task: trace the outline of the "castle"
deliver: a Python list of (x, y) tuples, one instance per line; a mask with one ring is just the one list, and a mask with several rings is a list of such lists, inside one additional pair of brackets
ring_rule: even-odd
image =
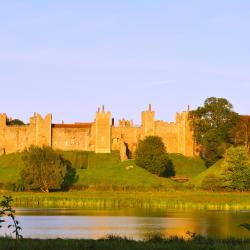
[(137, 146), (138, 141), (150, 135), (156, 135), (162, 137), (168, 153), (180, 153), (186, 156), (194, 156), (196, 152), (191, 129), (189, 123), (188, 114), (189, 110), (180, 113), (176, 113), (176, 122), (169, 122), (155, 120), (155, 113), (149, 104), (148, 110), (142, 112), (141, 117), (141, 125), (137, 126), (133, 125), (133, 121), (129, 121), (124, 119), (120, 120), (116, 127), (114, 123), (114, 119), (111, 119), (111, 113), (105, 111), (104, 106), (96, 112), (95, 119), (93, 122), (89, 123), (62, 124), (52, 124), (52, 114), (48, 114), (44, 119), (40, 115), (36, 113), (30, 119), (29, 125), (7, 125), (7, 114), (0, 114), (0, 151), (7, 154), (15, 152), (19, 152), (32, 145), (43, 146), (43, 145), (50, 146), (55, 149), (62, 150), (76, 150), (93, 151), (97, 153), (108, 153), (112, 150), (119, 150), (125, 159), (129, 153), (133, 154)]

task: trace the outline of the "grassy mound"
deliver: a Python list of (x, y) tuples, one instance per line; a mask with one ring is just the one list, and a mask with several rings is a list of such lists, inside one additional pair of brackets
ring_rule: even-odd
[[(74, 184), (73, 189), (81, 190), (82, 189), (91, 188), (100, 190), (118, 189), (116, 190), (133, 189), (143, 190), (146, 189), (168, 189), (172, 187), (172, 181), (165, 178), (160, 178), (139, 167), (131, 160), (124, 162), (120, 162), (119, 153), (115, 151), (108, 154), (96, 154), (92, 152), (72, 151), (68, 151), (64, 152), (61, 152), (65, 159), (69, 160), (77, 170), (77, 174), (79, 177), (77, 183)], [(10, 154), (0, 157), (0, 189), (13, 189), (14, 184), (18, 183), (21, 170), (23, 166), (20, 153)]]
[(17, 153), (15, 154), (11, 154), (5, 155), (0, 157), (0, 188), (2, 187), (6, 187), (15, 183), (18, 182), (19, 176), (20, 176), (20, 172), (23, 166), (23, 163), (21, 159), (21, 154)]
[[(132, 189), (142, 190), (147, 189), (171, 189), (176, 184), (171, 180), (167, 178), (161, 178), (154, 175), (142, 168), (136, 165), (132, 159), (124, 162), (120, 162), (119, 152), (115, 151), (108, 154), (95, 154), (94, 152), (74, 151), (61, 151), (63, 157), (71, 162), (73, 167), (77, 169), (77, 174), (79, 177), (78, 182), (74, 184), (73, 188), (79, 190), (87, 188), (91, 188), (100, 190), (111, 189), (123, 190)], [(23, 166), (20, 153), (16, 153), (14, 154), (10, 154), (0, 157), (0, 189), (2, 188), (13, 189), (13, 185), (18, 182), (21, 170)], [(202, 171), (206, 170), (204, 163), (200, 158), (191, 158), (178, 154), (169, 154), (169, 157), (175, 170), (176, 175), (182, 176), (186, 176), (190, 178), (199, 175)]]
[(119, 152), (117, 151), (112, 151), (111, 153), (103, 154), (97, 154), (93, 152), (81, 151), (63, 151), (59, 152), (63, 155), (63, 157), (71, 162), (73, 167), (77, 169), (85, 169), (108, 168), (114, 166), (115, 166), (120, 163), (120, 159)]
[(170, 188), (172, 184), (171, 180), (164, 178), (160, 178), (150, 173), (144, 169), (136, 165), (133, 160), (130, 160), (125, 162), (120, 163), (114, 166), (110, 166), (105, 168), (97, 167), (99, 168), (90, 168), (85, 170), (83, 169), (78, 170), (79, 180), (76, 187), (82, 184), (91, 187), (100, 187), (110, 189), (108, 188), (119, 189), (137, 189), (141, 190), (153, 188), (153, 189), (164, 188)]
[(213, 165), (207, 169), (203, 172), (198, 175), (188, 182), (191, 184), (197, 187), (200, 187), (203, 181), (208, 175), (213, 174), (216, 176), (220, 177), (223, 170), (222, 168), (222, 164), (223, 160), (220, 160)]
[(178, 176), (188, 176), (186, 177), (192, 178), (198, 175), (207, 169), (204, 162), (201, 158), (197, 157), (185, 157), (184, 155), (178, 154), (169, 154), (169, 159), (171, 160), (174, 167), (175, 173)]

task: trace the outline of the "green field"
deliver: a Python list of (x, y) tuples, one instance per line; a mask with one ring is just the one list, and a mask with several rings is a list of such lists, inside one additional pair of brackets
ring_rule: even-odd
[[(132, 159), (121, 163), (119, 157), (119, 152), (115, 151), (109, 154), (96, 154), (92, 152), (74, 151), (67, 151), (65, 152), (61, 152), (63, 156), (71, 162), (73, 167), (77, 169), (78, 180), (71, 189), (78, 190), (82, 190), (87, 188), (101, 190), (130, 190), (128, 189), (145, 190), (153, 189), (168, 190), (173, 189), (179, 185), (169, 178), (155, 176), (144, 169), (136, 165)], [(13, 184), (18, 183), (21, 169), (24, 167), (21, 158), (21, 154), (11, 154), (0, 157), (0, 188), (5, 189), (13, 189)], [(185, 176), (191, 178), (196, 176), (206, 169), (203, 161), (198, 158), (191, 158), (185, 157), (179, 154), (169, 154), (169, 157), (174, 167), (176, 175)]]
[(17, 244), (15, 249), (15, 241), (7, 238), (0, 238), (0, 250), (12, 249), (27, 250), (34, 250), (32, 249), (41, 250), (53, 250), (81, 250), (85, 249), (92, 250), (160, 250), (227, 250), (250, 250), (250, 239), (238, 239), (230, 238), (222, 240), (214, 239), (210, 238), (206, 238), (199, 236), (189, 240), (185, 240), (182, 238), (173, 237), (168, 239), (164, 239), (158, 236), (154, 236), (149, 239), (142, 241), (135, 241), (130, 239), (115, 237), (110, 237), (106, 239), (92, 240), (75, 240), (51, 239), (47, 240), (29, 239), (20, 240)]

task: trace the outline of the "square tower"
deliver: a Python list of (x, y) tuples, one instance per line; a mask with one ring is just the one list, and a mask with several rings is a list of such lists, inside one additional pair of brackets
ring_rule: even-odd
[(142, 130), (143, 136), (146, 136), (155, 135), (155, 113), (156, 112), (152, 111), (151, 105), (150, 103), (147, 111), (143, 111), (141, 116), (142, 122)]
[(95, 138), (95, 152), (98, 153), (110, 153), (111, 151), (111, 113), (109, 112), (105, 112), (104, 107), (105, 106), (102, 106), (102, 110), (101, 112), (99, 107), (98, 110), (96, 113), (95, 125), (96, 129)]

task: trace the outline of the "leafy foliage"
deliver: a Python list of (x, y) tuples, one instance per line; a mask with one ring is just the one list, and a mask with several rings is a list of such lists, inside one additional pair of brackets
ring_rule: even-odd
[(157, 136), (148, 136), (143, 140), (139, 142), (137, 149), (135, 153), (135, 161), (137, 165), (144, 168), (150, 172), (154, 174), (161, 175), (165, 172), (168, 161), (168, 158), (165, 146), (161, 138)]
[(53, 189), (60, 189), (61, 187), (68, 188), (71, 184), (77, 180), (75, 170), (73, 170), (69, 161), (64, 159), (61, 155), (49, 147), (41, 147), (31, 146), (29, 149), (24, 151), (22, 158), (24, 163), (24, 167), (21, 173), (21, 177), (24, 183), (24, 186), (29, 189), (39, 189), (44, 192), (48, 192)]
[(214, 164), (218, 159), (222, 158), (225, 151), (228, 146), (233, 143), (232, 133), (232, 129), (238, 124), (239, 119), (239, 115), (233, 111), (233, 106), (227, 99), (211, 97), (205, 100), (204, 105), (191, 112), (191, 122), (194, 132), (194, 137), (197, 143), (201, 145), (201, 154), (202, 158), (206, 161), (207, 166)]
[(11, 125), (9, 126), (14, 125), (24, 125), (24, 122), (22, 120), (18, 119), (13, 119), (7, 118), (7, 122), (6, 120), (7, 125)]
[(20, 224), (18, 220), (16, 219), (15, 215), (15, 211), (12, 207), (11, 203), (13, 202), (13, 198), (10, 196), (3, 196), (3, 200), (0, 203), (1, 208), (0, 209), (0, 229), (2, 227), (1, 224), (2, 223), (6, 221), (3, 219), (3, 216), (7, 216), (11, 218), (13, 224), (9, 224), (7, 228), (11, 228), (15, 229), (11, 232), (14, 234), (15, 234), (15, 239), (17, 240), (22, 238), (22, 236), (20, 233), (20, 232), (22, 229), (19, 224)]
[(221, 178), (218, 176), (214, 174), (208, 174), (203, 180), (201, 184), (201, 188), (205, 190), (214, 191), (215, 191), (221, 188)]
[(223, 165), (224, 170), (222, 174), (224, 177), (224, 181), (226, 182), (226, 186), (232, 189), (244, 191), (242, 190), (249, 190), (250, 188), (250, 160), (247, 148), (243, 146), (239, 146), (241, 147), (233, 147), (229, 148), (226, 152), (224, 161), (222, 167)]
[(240, 119), (238, 123), (233, 130), (232, 133), (234, 140), (235, 145), (245, 145), (249, 150), (250, 146), (250, 116), (240, 116)]

